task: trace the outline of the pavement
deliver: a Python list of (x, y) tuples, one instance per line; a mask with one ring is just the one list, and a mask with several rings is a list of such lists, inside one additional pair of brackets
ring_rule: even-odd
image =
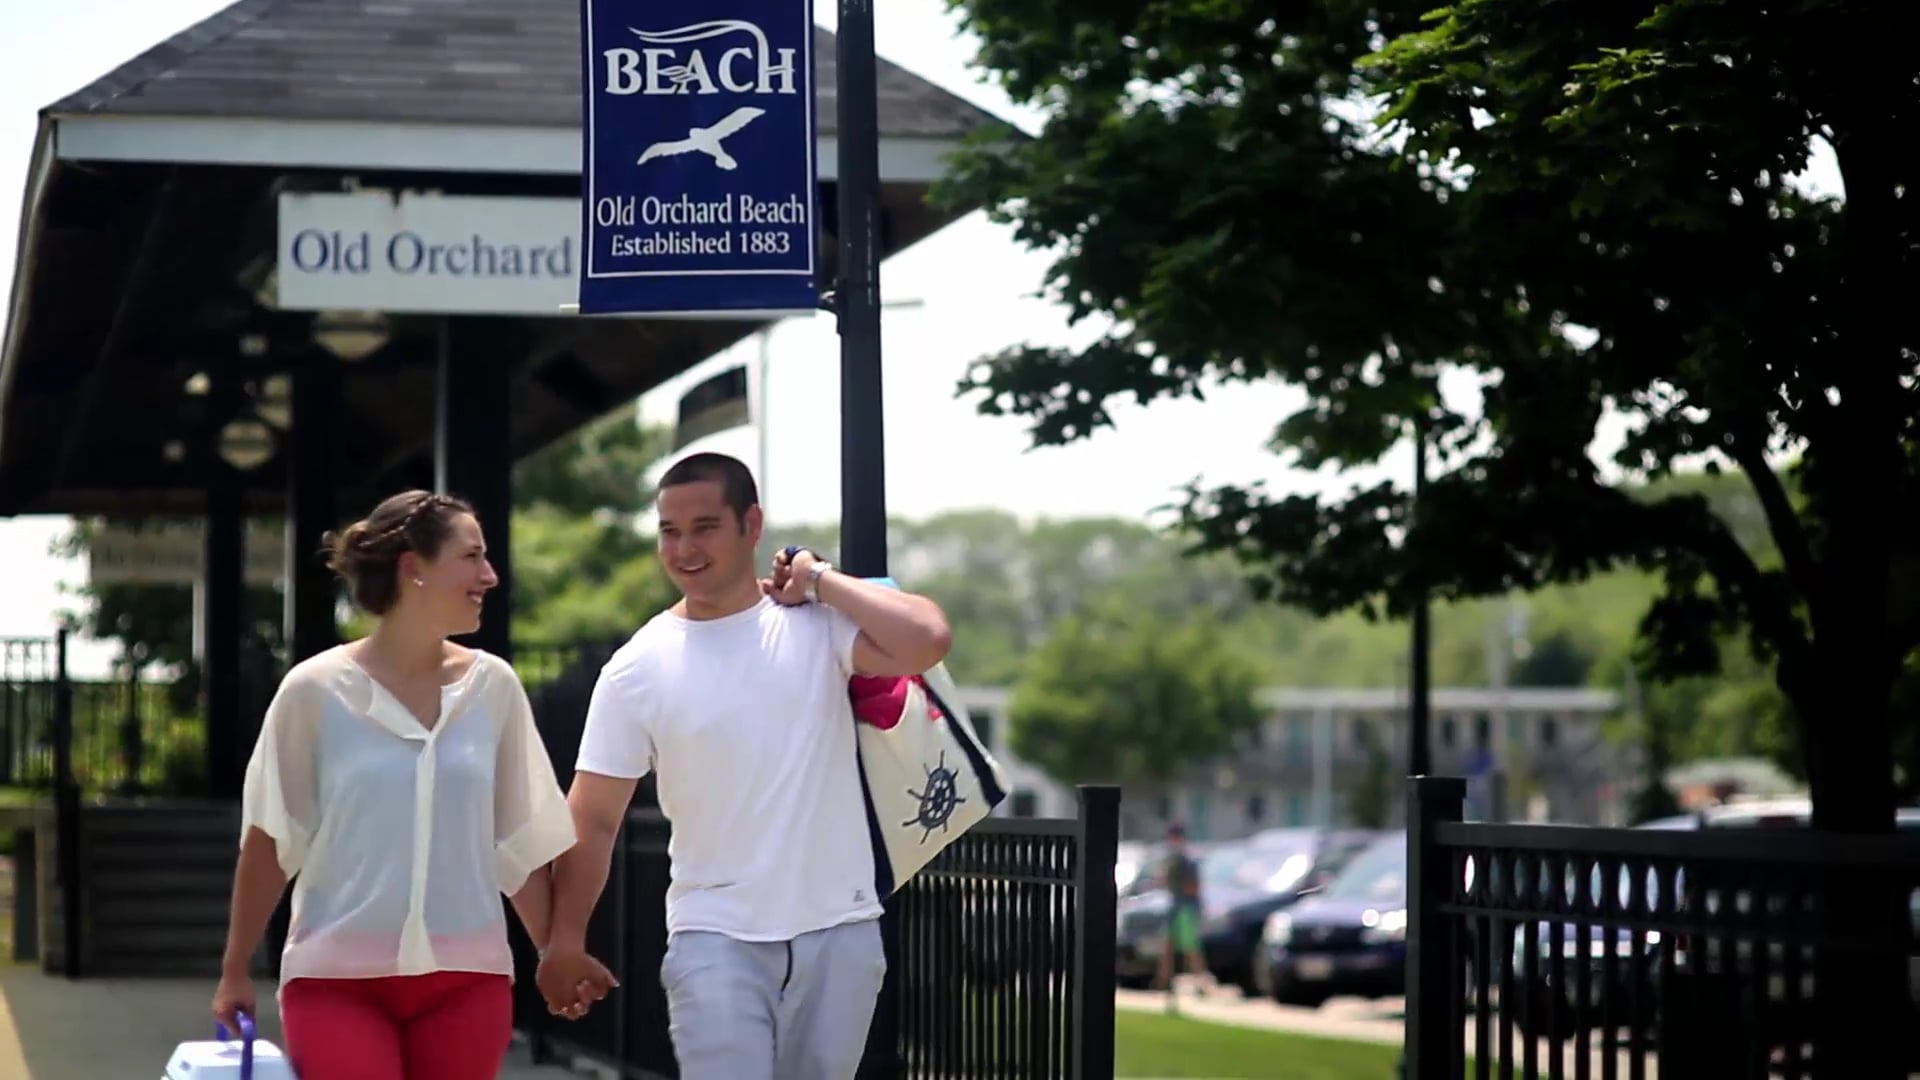
[[(159, 1077), (179, 1042), (213, 1035), (208, 1006), (213, 984), (205, 979), (106, 978), (71, 980), (43, 974), (36, 966), (0, 960), (0, 1080), (144, 1080)], [(524, 1049), (516, 1045), (498, 1080), (580, 1080), (580, 1074), (556, 1067), (528, 1064)], [(260, 1036), (284, 1045), (271, 982), (258, 982)]]
[[(1377, 999), (1335, 998), (1319, 1009), (1283, 1006), (1261, 998), (1247, 998), (1236, 990), (1224, 989), (1203, 995), (1183, 991), (1177, 1000), (1179, 1015), (1191, 1019), (1257, 1029), (1397, 1045), (1404, 1041), (1404, 998)], [(1118, 990), (1115, 1005), (1124, 1010), (1163, 1012), (1167, 1005), (1165, 992)]]

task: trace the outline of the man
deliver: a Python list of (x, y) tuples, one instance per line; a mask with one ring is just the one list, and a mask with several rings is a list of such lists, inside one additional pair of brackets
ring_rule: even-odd
[(667, 952), (661, 970), (680, 1075), (692, 1080), (842, 1080), (854, 1076), (886, 967), (877, 920), (882, 911), (858, 768), (848, 682), (851, 675), (918, 675), (943, 660), (951, 643), (947, 620), (933, 601), (844, 575), (809, 551), (777, 554), (770, 579), (756, 579), (753, 554), (763, 529), (754, 481), (742, 462), (717, 454), (695, 454), (673, 465), (659, 483), (659, 559), (684, 598), (638, 631), (603, 668), (592, 696), (569, 801), (580, 841), (557, 862), (551, 938), (536, 979), (552, 1010), (576, 1017), (613, 984), (610, 975), (582, 951), (587, 920), (605, 885), (613, 845), (639, 777), (656, 771), (661, 809), (672, 823)]
[(1168, 851), (1158, 876), (1159, 885), (1166, 890), (1169, 900), (1167, 931), (1159, 964), (1158, 981), (1167, 991), (1167, 1010), (1172, 1013), (1177, 1007), (1175, 981), (1177, 956), (1185, 956), (1190, 976), (1205, 983), (1207, 971), (1201, 949), (1199, 928), (1201, 920), (1201, 885), (1199, 867), (1186, 848), (1184, 826), (1175, 822), (1168, 830)]

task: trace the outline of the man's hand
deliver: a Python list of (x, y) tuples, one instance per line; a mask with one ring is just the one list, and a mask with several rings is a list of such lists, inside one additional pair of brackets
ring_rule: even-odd
[(618, 981), (606, 967), (582, 950), (550, 951), (542, 957), (536, 973), (536, 983), (552, 1014), (576, 1020), (584, 1016), (593, 1003), (603, 1000), (611, 990), (619, 986)]
[(786, 548), (774, 554), (771, 577), (764, 582), (764, 591), (777, 602), (785, 606), (798, 606), (807, 603), (807, 587), (813, 568), (820, 560), (812, 551), (802, 548), (790, 556)]

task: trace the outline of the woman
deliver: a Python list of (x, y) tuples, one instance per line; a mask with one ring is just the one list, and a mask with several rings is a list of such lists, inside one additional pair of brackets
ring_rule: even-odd
[(478, 1080), (496, 1077), (512, 1034), (511, 959), (500, 895), (506, 893), (536, 946), (545, 946), (550, 912), (550, 863), (576, 839), (569, 812), (539, 737), (524, 689), (506, 661), (445, 640), (478, 629), (483, 597), (498, 582), (470, 506), (447, 496), (412, 490), (385, 500), (364, 520), (326, 538), (330, 567), (346, 581), (356, 606), (378, 619), (369, 636), (309, 658), (288, 672), (268, 710), (245, 780), (241, 842), (224, 963), (212, 1010), (227, 1025), (255, 1006), (249, 963), (289, 878), (294, 878), (291, 927), (282, 958), (280, 1004), (289, 1058), (304, 1080)]

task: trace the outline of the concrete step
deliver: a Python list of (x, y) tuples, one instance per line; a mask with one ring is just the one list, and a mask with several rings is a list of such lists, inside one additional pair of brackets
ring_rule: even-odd
[(165, 896), (95, 895), (89, 912), (96, 928), (134, 928), (213, 925), (224, 927), (228, 918), (230, 902), (229, 894), (206, 894)]
[(224, 866), (231, 872), (239, 853), (238, 845), (176, 842), (140, 842), (118, 839), (108, 842), (95, 841), (82, 846), (83, 867), (106, 869), (170, 866), (202, 868)]
[(152, 954), (211, 957), (216, 962), (224, 951), (226, 938), (225, 920), (217, 924), (162, 926), (122, 926), (111, 924), (98, 924), (93, 927), (88, 946), (97, 957), (122, 956), (134, 957)]
[(138, 896), (196, 896), (215, 895), (224, 897), (230, 894), (233, 877), (233, 866), (230, 861), (225, 867), (164, 865), (146, 868), (119, 867), (107, 868), (96, 867), (84, 877), (88, 892), (95, 898), (123, 895)]

